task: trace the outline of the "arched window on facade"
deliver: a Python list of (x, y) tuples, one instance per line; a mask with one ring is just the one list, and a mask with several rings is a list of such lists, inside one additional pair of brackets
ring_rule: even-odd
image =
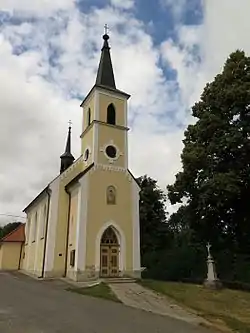
[(116, 203), (116, 190), (114, 186), (109, 186), (107, 189), (106, 197), (107, 201), (107, 204), (110, 205), (115, 205)]
[(91, 122), (91, 110), (89, 107), (87, 114), (87, 126), (89, 126)]
[(107, 123), (110, 124), (115, 125), (116, 123), (116, 113), (114, 105), (112, 103), (110, 104), (109, 105), (107, 109)]
[(31, 222), (31, 221), (30, 217), (28, 217), (28, 218), (25, 229), (25, 239), (27, 245), (30, 239)]
[(33, 223), (33, 229), (32, 242), (35, 242), (36, 241), (37, 231), (38, 216), (36, 211)]
[(43, 209), (43, 216), (41, 230), (41, 237), (42, 239), (45, 235), (45, 231), (47, 218), (47, 208), (46, 203)]
[(101, 240), (101, 244), (104, 245), (109, 244), (113, 244), (118, 245), (118, 240), (116, 235), (112, 227), (108, 227), (103, 234)]

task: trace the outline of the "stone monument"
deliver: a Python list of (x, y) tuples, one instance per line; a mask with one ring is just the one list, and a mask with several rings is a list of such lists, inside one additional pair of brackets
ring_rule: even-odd
[(205, 281), (204, 282), (204, 286), (211, 289), (220, 289), (222, 288), (222, 284), (218, 278), (216, 272), (215, 264), (212, 256), (210, 251), (211, 245), (209, 242), (206, 246), (208, 252), (207, 263), (207, 277)]

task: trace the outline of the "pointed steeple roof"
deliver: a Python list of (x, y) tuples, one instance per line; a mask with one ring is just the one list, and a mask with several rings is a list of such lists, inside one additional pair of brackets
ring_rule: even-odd
[(74, 156), (71, 153), (71, 124), (69, 124), (68, 133), (65, 150), (65, 152), (60, 156), (61, 160), (61, 166), (60, 171), (61, 173), (66, 170), (69, 166), (73, 164), (74, 160)]
[(107, 33), (106, 32), (103, 36), (104, 41), (102, 49), (101, 57), (98, 69), (96, 81), (96, 85), (99, 85), (107, 87), (114, 89), (116, 89), (114, 74), (112, 64), (110, 53), (110, 48), (108, 43), (109, 37)]
[(111, 92), (114, 92), (128, 99), (130, 98), (130, 95), (116, 88), (115, 80), (110, 53), (110, 48), (108, 43), (109, 37), (107, 33), (107, 27), (105, 24), (105, 34), (103, 35), (103, 39), (104, 41), (103, 46), (101, 50), (101, 57), (99, 65), (95, 84), (90, 91), (85, 97), (80, 106), (83, 107), (84, 104), (95, 88), (99, 88), (103, 89), (108, 90)]

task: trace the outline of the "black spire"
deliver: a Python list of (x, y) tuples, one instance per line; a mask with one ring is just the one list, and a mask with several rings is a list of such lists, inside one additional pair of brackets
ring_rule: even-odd
[(71, 123), (69, 123), (68, 134), (65, 150), (64, 155), (63, 153), (60, 157), (61, 159), (61, 163), (60, 174), (73, 164), (74, 160), (74, 158), (72, 154), (71, 153)]
[(105, 26), (106, 32), (103, 36), (104, 41), (102, 49), (101, 57), (97, 74), (96, 83), (96, 85), (100, 85), (115, 89), (116, 89), (115, 81), (114, 76), (113, 70), (110, 53), (110, 48), (108, 42), (109, 37), (107, 33), (107, 26)]

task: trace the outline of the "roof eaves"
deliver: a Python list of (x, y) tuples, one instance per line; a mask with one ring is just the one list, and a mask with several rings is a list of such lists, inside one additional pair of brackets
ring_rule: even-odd
[(40, 198), (43, 194), (48, 193), (49, 187), (49, 185), (47, 185), (32, 201), (23, 209), (23, 213), (24, 212), (26, 213), (29, 208)]

